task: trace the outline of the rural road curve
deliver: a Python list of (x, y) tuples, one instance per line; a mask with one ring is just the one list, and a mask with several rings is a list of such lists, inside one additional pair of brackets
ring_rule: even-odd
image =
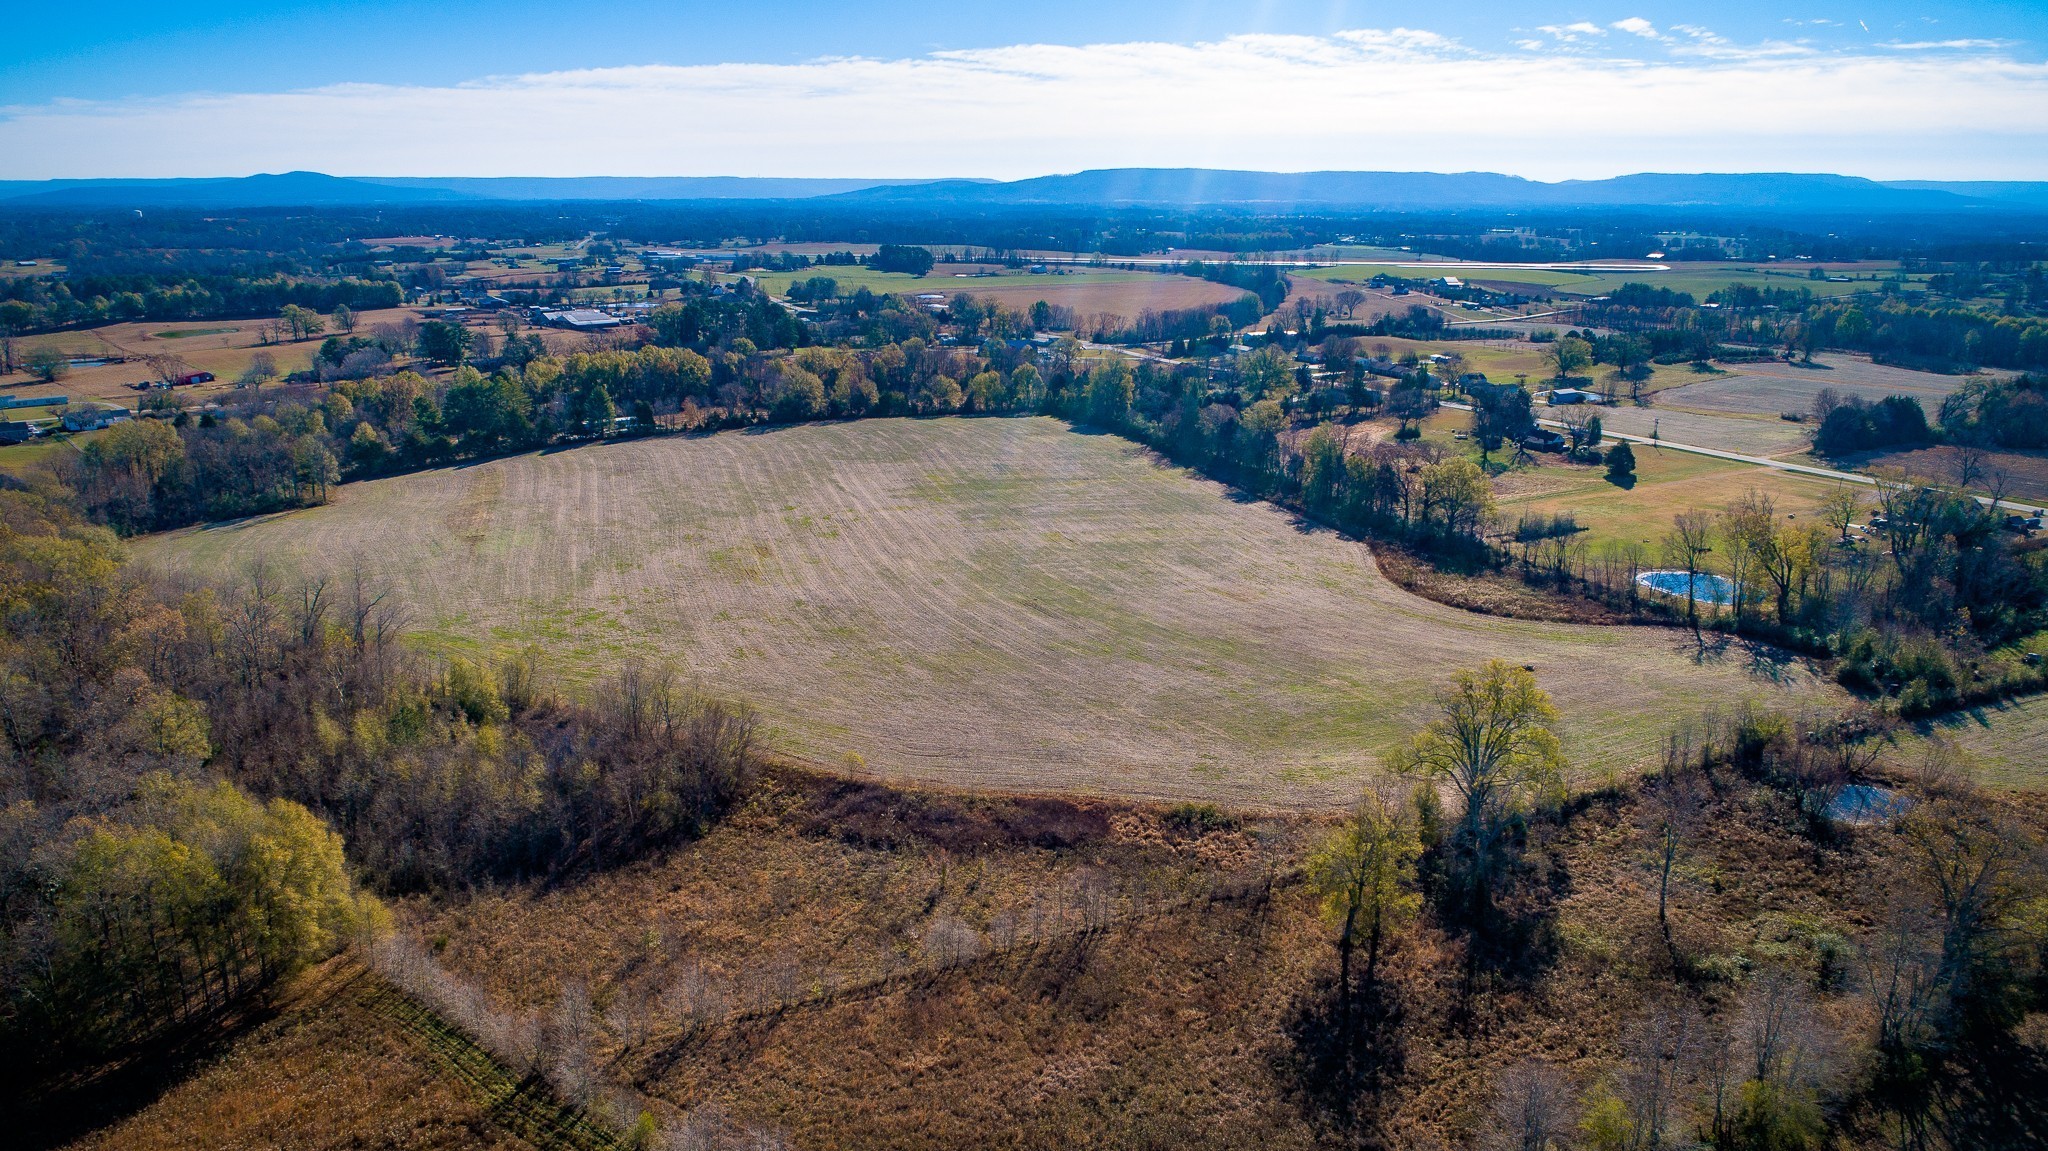
[[(1645, 436), (1603, 430), (1603, 437), (1664, 448), (1820, 478), (1875, 487), (1877, 479), (1869, 475), (1789, 462)], [(2001, 506), (2020, 513), (2048, 514), (2048, 510), (2009, 499), (1999, 500), (1980, 495), (1973, 497), (1986, 507)], [(1564, 422), (1538, 417), (1538, 424), (1557, 429), (1566, 428)], [(1470, 412), (1471, 405), (1446, 401), (1440, 406)]]

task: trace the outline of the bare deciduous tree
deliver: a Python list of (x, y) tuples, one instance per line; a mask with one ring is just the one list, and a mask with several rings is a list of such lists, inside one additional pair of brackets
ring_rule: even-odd
[(1545, 1061), (1529, 1060), (1510, 1067), (1496, 1079), (1491, 1111), (1478, 1143), (1482, 1151), (1557, 1151), (1568, 1146), (1577, 1123), (1577, 1109), (1569, 1081), (1559, 1069)]
[(1687, 620), (1698, 637), (1699, 619), (1697, 605), (1698, 580), (1704, 569), (1705, 557), (1713, 551), (1714, 526), (1712, 516), (1693, 508), (1675, 515), (1672, 530), (1665, 535), (1663, 545), (1666, 560), (1687, 575), (1686, 600)]

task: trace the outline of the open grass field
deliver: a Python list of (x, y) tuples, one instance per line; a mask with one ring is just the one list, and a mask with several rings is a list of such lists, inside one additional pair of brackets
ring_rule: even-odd
[(20, 474), (39, 464), (75, 450), (98, 432), (58, 433), (23, 443), (0, 446), (0, 472)]
[(1343, 263), (1303, 271), (1304, 275), (1327, 280), (1343, 279), (1362, 283), (1379, 274), (1410, 279), (1424, 279), (1453, 274), (1465, 280), (1493, 285), (1532, 287), (1569, 295), (1586, 296), (1608, 294), (1627, 283), (1636, 282), (1693, 294), (1699, 300), (1734, 283), (1766, 288), (1806, 288), (1822, 298), (1878, 290), (1877, 281), (1865, 279), (1843, 283), (1809, 280), (1805, 264), (1783, 271), (1745, 265), (1673, 264), (1670, 270), (1572, 271), (1532, 268), (1469, 267), (1453, 261), (1424, 267), (1401, 266), (1413, 260), (1383, 263)]
[[(111, 324), (91, 329), (22, 337), (17, 340), (18, 357), (37, 347), (53, 347), (78, 358), (108, 355), (129, 356), (125, 362), (72, 367), (64, 378), (51, 385), (41, 384), (24, 371), (0, 377), (0, 387), (13, 396), (57, 395), (106, 400), (132, 407), (138, 395), (130, 386), (152, 377), (151, 368), (142, 356), (175, 355), (192, 370), (214, 372), (217, 382), (178, 390), (184, 396), (208, 396), (231, 389), (258, 350), (270, 351), (281, 374), (305, 370), (319, 347), (320, 338), (265, 347), (260, 343), (261, 318), (223, 321), (148, 321)], [(365, 336), (378, 325), (421, 318), (416, 309), (401, 308), (358, 312), (356, 334)]]
[(1671, 409), (1661, 406), (1634, 406), (1626, 402), (1599, 410), (1604, 427), (1610, 431), (1648, 437), (1654, 434), (1665, 441), (1772, 458), (1798, 456), (1809, 449), (1811, 425), (1783, 420), (1777, 415), (1744, 415)]
[[(1986, 494), (1998, 492), (2009, 498), (2034, 502), (2048, 501), (2048, 452), (1987, 451), (1978, 462), (1979, 475), (1971, 485), (1973, 489)], [(1892, 450), (1860, 454), (1839, 462), (1862, 471), (1897, 469), (1919, 477), (1953, 483), (1959, 480), (1958, 456), (1954, 448), (1941, 445), (1927, 448)]]
[[(968, 295), (995, 299), (1012, 308), (1027, 309), (1038, 300), (1073, 309), (1082, 318), (1101, 313), (1134, 319), (1146, 310), (1163, 310), (1232, 302), (1244, 294), (1242, 290), (1186, 276), (1145, 271), (1075, 268), (1037, 275), (993, 266), (940, 264), (928, 276), (918, 277), (860, 267), (819, 267), (799, 273), (752, 273), (767, 290), (780, 295), (791, 285), (817, 275), (835, 279), (843, 292), (865, 286), (876, 293)], [(971, 274), (981, 270), (997, 272), (993, 275)]]
[(1780, 515), (1804, 520), (1817, 515), (1820, 500), (1832, 489), (1828, 481), (1687, 453), (1638, 447), (1637, 483), (1629, 490), (1607, 482), (1602, 468), (1548, 462), (1537, 467), (1510, 473), (1499, 482), (1498, 504), (1511, 521), (1520, 511), (1572, 512), (1595, 548), (1609, 541), (1647, 543), (1655, 551), (1678, 513), (1692, 508), (1717, 513), (1753, 489), (1770, 495)]
[(25, 267), (19, 266), (16, 259), (0, 260), (0, 278), (41, 276), (58, 274), (67, 270), (64, 261), (46, 258), (35, 258), (34, 266)]
[(1454, 671), (1494, 657), (1531, 665), (1560, 702), (1571, 752), (1585, 765), (1626, 768), (1650, 753), (1672, 717), (1747, 697), (1831, 705), (1843, 698), (1800, 663), (1735, 652), (1703, 656), (1677, 631), (1570, 627), (1472, 615), (1406, 594), (1380, 575), (1365, 546), (1297, 526), (1281, 513), (1159, 464), (1126, 440), (1073, 433), (1048, 418), (877, 422), (608, 444), (348, 486), (328, 508), (141, 540), (144, 562), (205, 576), (229, 578), (258, 558), (311, 573), (340, 573), (359, 557), (398, 585), (423, 641), (444, 651), (486, 654), (538, 644), (559, 676), (586, 683), (631, 657), (668, 662), (767, 711), (783, 748), (828, 765), (856, 753), (880, 773), (985, 787), (1314, 806), (1343, 800), (1383, 754), (1426, 718), (1432, 693)]
[(1926, 740), (1943, 739), (1961, 753), (1978, 778), (1997, 786), (2028, 790), (2048, 789), (2048, 696), (2036, 696), (1991, 707), (1979, 707), (1919, 725), (1901, 739), (1900, 755), (1908, 761), (1925, 750)]
[(1705, 412), (1775, 416), (1785, 412), (1807, 413), (1821, 390), (1828, 389), (1873, 402), (1892, 395), (1912, 396), (1933, 418), (1943, 400), (1972, 377), (1938, 374), (1876, 364), (1864, 358), (1822, 353), (1811, 367), (1779, 362), (1731, 365), (1728, 374), (1658, 392), (1657, 406)]

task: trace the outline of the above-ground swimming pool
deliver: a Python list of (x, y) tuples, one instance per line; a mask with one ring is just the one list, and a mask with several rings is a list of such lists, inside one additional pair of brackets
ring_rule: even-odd
[[(1732, 603), (1734, 590), (1731, 582), (1724, 577), (1708, 573), (1699, 573), (1693, 576), (1693, 598), (1698, 602), (1724, 606)], [(1671, 570), (1658, 570), (1641, 573), (1637, 578), (1637, 582), (1654, 590), (1678, 598), (1687, 596), (1687, 572)]]

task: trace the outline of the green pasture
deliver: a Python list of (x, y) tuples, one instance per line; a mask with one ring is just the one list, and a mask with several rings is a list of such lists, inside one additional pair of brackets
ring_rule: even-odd
[(1643, 543), (1651, 547), (1653, 559), (1676, 514), (1693, 509), (1717, 513), (1754, 489), (1770, 496), (1780, 516), (1797, 520), (1817, 519), (1820, 500), (1833, 488), (1829, 481), (1685, 452), (1632, 444), (1637, 463), (1635, 484), (1627, 489), (1610, 482), (1601, 467), (1565, 464), (1552, 458), (1513, 473), (1502, 485), (1505, 490), (1497, 502), (1503, 518), (1511, 527), (1522, 512), (1573, 513), (1583, 533), (1579, 536), (1597, 551), (1609, 544)]

